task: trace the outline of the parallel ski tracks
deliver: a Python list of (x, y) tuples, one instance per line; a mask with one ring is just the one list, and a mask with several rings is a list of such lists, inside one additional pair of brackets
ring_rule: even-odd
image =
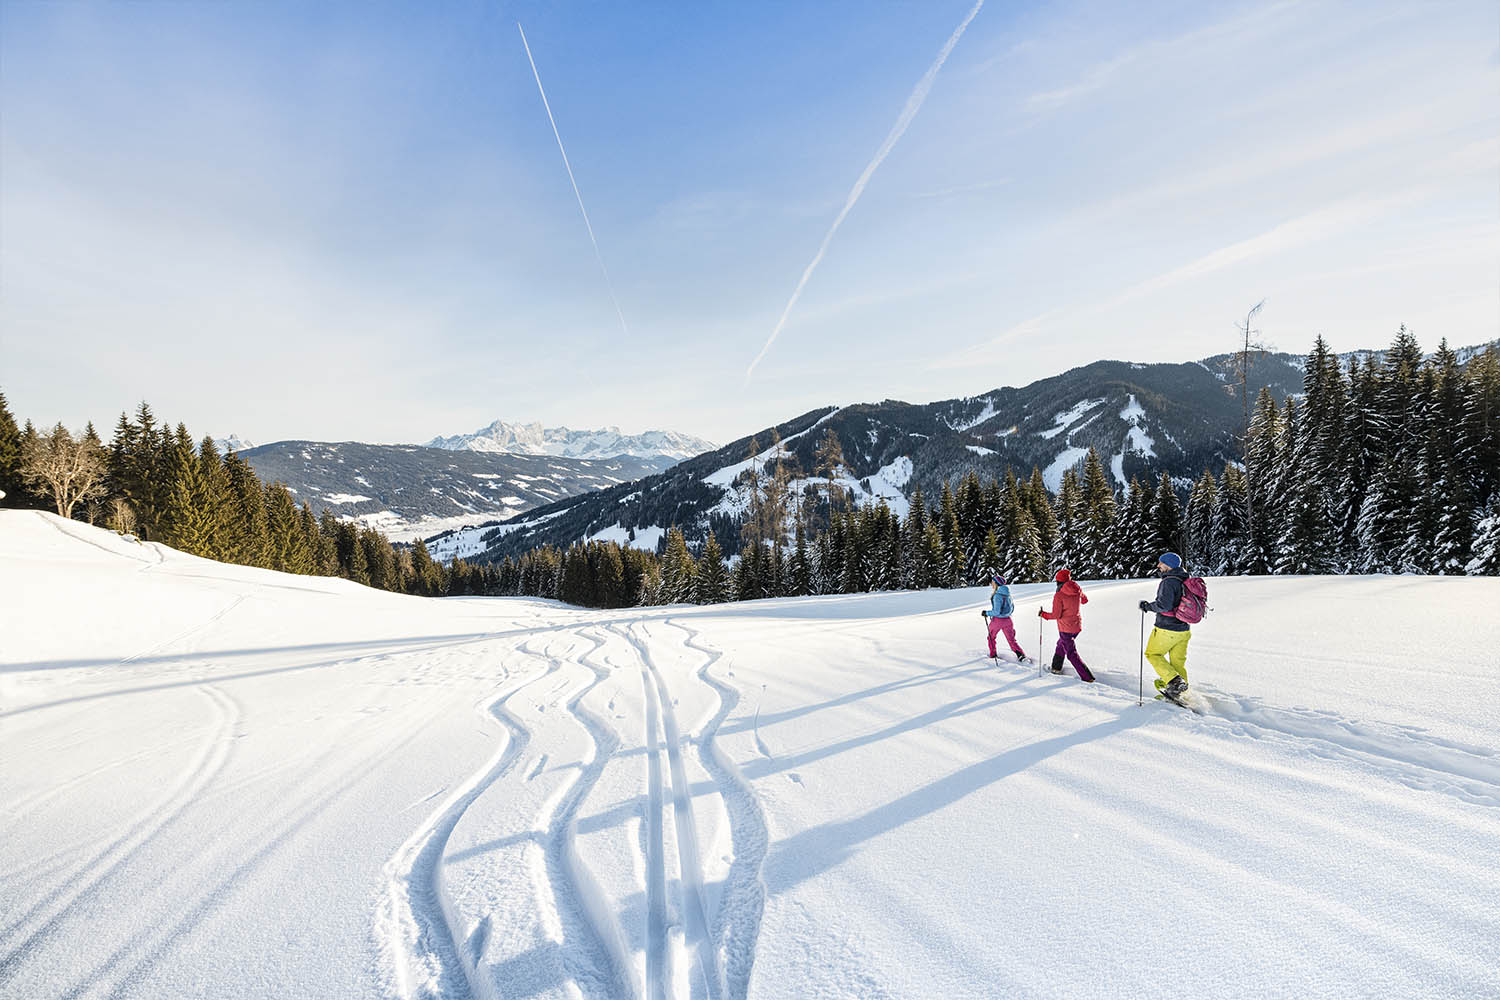
[[(683, 742), (671, 695), (649, 649), (627, 628), (621, 632), (635, 649), (640, 660), (647, 707), (646, 736), (650, 774), (649, 833), (648, 843), (658, 854), (649, 862), (648, 905), (648, 985), (653, 997), (667, 993), (667, 975), (661, 957), (666, 953), (657, 916), (665, 895), (665, 874), (660, 839), (663, 805), (667, 790), (662, 780), (657, 740), (659, 731), (663, 736), (671, 782), (672, 809), (679, 861), (681, 906), (688, 944), (694, 955), (697, 975), (692, 986), (702, 986), (709, 1000), (715, 1000), (726, 992), (719, 961), (719, 951), (708, 920), (704, 896), (702, 858), (692, 806), (692, 794), (681, 750)], [(653, 883), (657, 890), (654, 901), (650, 890)], [(657, 960), (652, 962), (652, 952), (657, 952)]]
[[(548, 742), (536, 747), (574, 770), (543, 802), (531, 823), (542, 849), (531, 875), (538, 908), (554, 918), (550, 934), (562, 933), (560, 960), (570, 988), (585, 997), (641, 996), (665, 1000), (685, 985), (694, 998), (745, 998), (765, 901), (763, 875), (768, 839), (763, 811), (751, 787), (714, 741), (718, 728), (739, 703), (739, 692), (708, 673), (722, 655), (703, 646), (695, 630), (670, 622), (686, 636), (686, 647), (704, 658), (694, 675), (713, 695), (717, 705), (694, 741), (702, 768), (713, 778), (728, 814), (734, 855), (716, 914), (708, 914), (701, 852), (681, 731), (669, 686), (650, 647), (626, 622), (584, 623), (574, 633), (590, 645), (581, 652), (518, 651), (546, 662), (543, 669), (527, 671), (477, 707), (507, 729), (507, 743), (480, 771), (448, 796), (387, 865), (388, 891), (377, 918), (377, 933), (388, 962), (392, 992), (403, 998), (490, 997), (502, 985), (493, 981), (483, 955), (491, 914), (459, 914), (443, 884), (443, 853), (459, 820), (478, 797), (517, 770), (518, 763), (549, 730), (536, 730), (536, 713), (511, 710), (512, 699), (527, 689), (536, 693), (538, 712), (560, 705), (589, 743), (561, 757)], [(646, 886), (643, 982), (613, 904), (578, 851), (578, 813), (610, 765), (620, 762), (621, 734), (586, 702), (622, 666), (601, 656), (611, 637), (620, 639), (638, 661), (644, 699), (645, 813), (641, 830)], [(676, 970), (685, 981), (673, 983), (673, 913), (682, 921), (682, 945), (693, 968)], [(668, 879), (666, 816), (670, 804), (680, 879)], [(563, 678), (575, 664), (592, 675)], [(525, 781), (536, 781), (543, 768), (535, 763)], [(474, 939), (464, 930), (474, 921)]]
[(214, 685), (205, 685), (196, 689), (212, 706), (214, 717), (211, 733), (188, 767), (180, 774), (167, 796), (136, 819), (124, 832), (101, 847), (79, 867), (0, 932), (0, 946), (5, 952), (0, 961), (0, 988), (14, 977), (27, 953), (56, 935), (71, 910), (90, 899), (108, 879), (118, 872), (198, 797), (222, 770), (229, 758), (234, 730), (242, 714), (239, 703)]
[(609, 669), (591, 661), (606, 641), (584, 634), (593, 647), (578, 656), (576, 661), (593, 675), (567, 698), (565, 708), (593, 745), (587, 758), (580, 761), (577, 776), (555, 796), (537, 819), (537, 827), (546, 829), (546, 869), (552, 905), (561, 922), (566, 918), (565, 931), (570, 926), (586, 939), (583, 948), (564, 948), (563, 963), (576, 985), (602, 997), (616, 997), (632, 991), (628, 954), (617, 923), (601, 906), (603, 895), (590, 871), (578, 855), (576, 844), (576, 815), (581, 804), (596, 785), (621, 742), (610, 725), (582, 705), (582, 700), (611, 675)]

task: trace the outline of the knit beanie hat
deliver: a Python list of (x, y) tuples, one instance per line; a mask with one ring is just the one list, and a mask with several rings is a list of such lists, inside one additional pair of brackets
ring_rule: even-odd
[(1172, 569), (1177, 569), (1181, 567), (1182, 563), (1182, 559), (1178, 554), (1171, 552), (1166, 552), (1159, 557), (1159, 562), (1167, 566)]
[(1068, 568), (1064, 568), (1057, 571), (1054, 578), (1056, 582), (1061, 583), (1067, 582), (1071, 580), (1071, 574)]

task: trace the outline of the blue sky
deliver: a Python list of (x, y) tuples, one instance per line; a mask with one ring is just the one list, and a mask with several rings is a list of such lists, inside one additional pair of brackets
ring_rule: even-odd
[[(1235, 317), (1264, 297), (1264, 339), (1300, 353), (1320, 331), (1339, 349), (1384, 345), (1403, 321), (1429, 346), (1500, 337), (1500, 14), (1493, 3), (985, 4), (959, 39), (920, 107), (843, 222), (764, 359), (745, 377), (852, 188), (974, 0), (912, 3), (622, 4), (143, 2), (104, 4), (0, 1), (0, 384), (19, 416), (106, 425), (141, 398), (199, 433), (409, 442), (471, 430), (497, 417), (570, 425), (681, 429), (724, 441), (828, 402), (947, 398), (1031, 381), (1101, 357), (1182, 361), (1230, 349)], [(523, 23), (630, 332), (621, 329), (515, 28)]]

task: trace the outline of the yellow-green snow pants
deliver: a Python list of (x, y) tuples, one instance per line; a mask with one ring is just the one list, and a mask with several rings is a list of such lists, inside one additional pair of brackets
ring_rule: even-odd
[(1175, 676), (1180, 676), (1186, 681), (1186, 664), (1187, 650), (1191, 635), (1190, 630), (1175, 632), (1154, 626), (1145, 649), (1145, 656), (1161, 679), (1154, 683), (1160, 689)]

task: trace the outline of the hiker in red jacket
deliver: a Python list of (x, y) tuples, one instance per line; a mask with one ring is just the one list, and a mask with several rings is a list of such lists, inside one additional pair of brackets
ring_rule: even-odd
[(1095, 678), (1081, 659), (1076, 648), (1075, 639), (1082, 630), (1081, 605), (1087, 603), (1088, 599), (1076, 582), (1072, 580), (1070, 571), (1064, 567), (1055, 574), (1056, 587), (1051, 612), (1039, 607), (1040, 618), (1057, 621), (1058, 639), (1050, 668), (1053, 673), (1061, 674), (1063, 661), (1065, 657), (1074, 668), (1081, 680), (1088, 683), (1094, 682)]

